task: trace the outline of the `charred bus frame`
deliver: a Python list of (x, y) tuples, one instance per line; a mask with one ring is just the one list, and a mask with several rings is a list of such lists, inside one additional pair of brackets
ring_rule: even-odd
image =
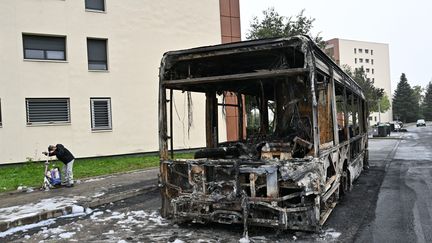
[[(176, 51), (165, 53), (161, 61), (159, 99), (160, 185), (162, 200), (161, 215), (180, 221), (234, 223), (252, 225), (298, 230), (317, 230), (325, 222), (341, 195), (350, 189), (353, 182), (367, 165), (368, 156), (367, 123), (367, 103), (360, 87), (327, 56), (316, 45), (308, 36), (298, 36), (289, 38), (249, 41)], [(195, 159), (173, 159), (173, 90), (205, 93), (206, 123), (206, 148), (195, 152)], [(238, 117), (238, 141), (218, 142), (218, 106), (235, 107)], [(244, 120), (245, 113), (254, 113), (259, 122), (257, 127), (245, 129), (251, 123)], [(236, 96), (236, 102), (231, 103), (218, 101), (217, 95), (225, 96), (229, 94)], [(248, 106), (247, 102), (256, 102)]]

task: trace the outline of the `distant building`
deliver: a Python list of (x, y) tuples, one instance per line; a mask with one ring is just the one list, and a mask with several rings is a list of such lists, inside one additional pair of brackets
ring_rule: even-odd
[[(12, 1), (0, 1), (0, 71), (0, 163), (12, 163), (43, 159), (41, 152), (46, 151), (48, 144), (63, 143), (78, 157), (90, 157), (158, 151), (158, 110), (159, 68), (162, 55), (167, 51), (236, 41), (240, 41), (240, 23), (239, 0), (184, 0), (180, 1), (160, 0), (154, 1), (132, 0), (75, 0), (71, 1), (47, 0), (16, 0)], [(205, 97), (193, 96), (195, 112), (203, 116), (194, 118), (195, 122), (189, 133), (184, 120), (187, 116), (185, 95), (178, 91), (175, 95), (174, 142), (180, 149), (205, 146), (205, 114), (203, 102)], [(220, 139), (226, 139), (226, 130), (221, 129)]]
[[(389, 98), (390, 102), (392, 101), (390, 71), (389, 52), (389, 48), (388, 44), (382, 43), (368, 42), (335, 38), (327, 41), (326, 52), (341, 66), (348, 65), (353, 69), (363, 67), (368, 78), (374, 81), (374, 85), (379, 88), (383, 88)], [(389, 111), (379, 114), (377, 112), (371, 113), (369, 119), (371, 124), (378, 122), (380, 117), (382, 122), (387, 122), (392, 120), (392, 112), (391, 109)]]

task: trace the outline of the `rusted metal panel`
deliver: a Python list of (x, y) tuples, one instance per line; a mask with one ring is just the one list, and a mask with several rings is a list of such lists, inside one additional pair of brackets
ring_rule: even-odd
[[(162, 215), (179, 222), (190, 221), (199, 223), (214, 222), (226, 224), (243, 224), (246, 232), (250, 225), (297, 230), (318, 230), (333, 210), (341, 194), (349, 190), (353, 181), (362, 171), (367, 145), (367, 136), (364, 129), (359, 129), (350, 136), (349, 130), (354, 130), (357, 124), (364, 128), (366, 108), (361, 102), (364, 96), (356, 83), (318, 49), (310, 39), (302, 36), (289, 39), (263, 40), (170, 52), (164, 55), (160, 72), (161, 81), (159, 95), (159, 132), (161, 167), (160, 183), (162, 199)], [(206, 93), (206, 148), (196, 151), (194, 159), (182, 160), (168, 159), (167, 112), (166, 88)], [(238, 115), (238, 140), (221, 143), (218, 138), (218, 103), (217, 96), (228, 92), (236, 93), (237, 101), (219, 104), (225, 107), (235, 108)], [(339, 142), (336, 112), (335, 82), (344, 88), (342, 111), (347, 140)], [(354, 95), (358, 98), (357, 114), (351, 119), (360, 121), (348, 126), (348, 114), (352, 111)], [(259, 129), (249, 128), (243, 117), (259, 115)], [(246, 102), (257, 101), (256, 106)]]

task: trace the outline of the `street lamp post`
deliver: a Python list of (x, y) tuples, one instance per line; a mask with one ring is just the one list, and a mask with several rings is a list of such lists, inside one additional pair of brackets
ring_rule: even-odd
[(380, 114), (381, 114), (380, 106), (380, 102), (378, 102), (378, 122), (381, 123), (381, 118)]

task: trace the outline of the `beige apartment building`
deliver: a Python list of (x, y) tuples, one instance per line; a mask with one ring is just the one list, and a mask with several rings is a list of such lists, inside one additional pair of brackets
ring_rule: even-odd
[[(374, 85), (379, 88), (383, 88), (391, 103), (392, 98), (391, 87), (389, 51), (389, 45), (384, 43), (367, 42), (363, 41), (349, 40), (336, 38), (328, 41), (327, 42), (326, 50), (328, 54), (332, 56), (339, 66), (347, 65), (351, 67), (351, 69), (363, 67), (368, 78), (374, 81)], [(388, 111), (380, 114), (377, 112), (371, 113), (369, 118), (370, 124), (376, 124), (381, 118), (381, 122), (387, 122), (392, 120), (392, 112), (391, 109)]]
[[(1, 0), (0, 8), (0, 163), (12, 163), (44, 159), (41, 153), (51, 144), (62, 143), (73, 152), (76, 157), (89, 157), (139, 153), (158, 150), (158, 70), (163, 53), (167, 51), (240, 40), (239, 0), (184, 0), (180, 1), (156, 0)], [(179, 149), (205, 146), (205, 123), (204, 96), (193, 95), (194, 113), (203, 116), (195, 116), (193, 126), (187, 132), (187, 94), (179, 92), (175, 94), (174, 143)], [(226, 139), (226, 130), (221, 129), (220, 140)], [(221, 125), (226, 124), (221, 116)]]

